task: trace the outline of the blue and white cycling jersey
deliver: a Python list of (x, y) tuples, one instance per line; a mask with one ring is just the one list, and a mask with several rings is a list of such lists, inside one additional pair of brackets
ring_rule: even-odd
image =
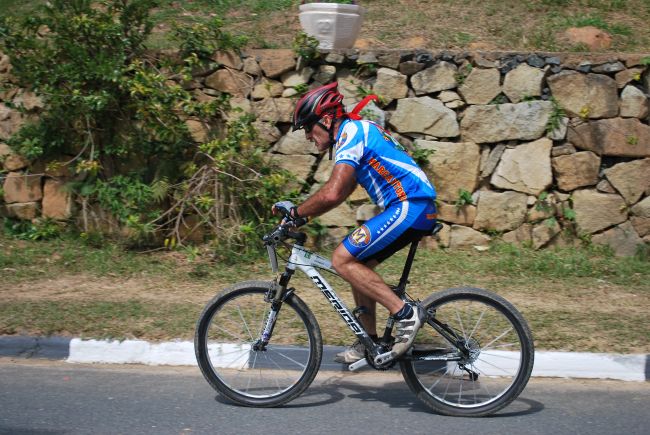
[(355, 168), (357, 182), (365, 188), (374, 203), (385, 208), (399, 202), (419, 200), (435, 200), (436, 192), (426, 175), (403, 149), (400, 144), (378, 125), (366, 120), (355, 121), (347, 119), (342, 123), (336, 142), (335, 164), (347, 164)]

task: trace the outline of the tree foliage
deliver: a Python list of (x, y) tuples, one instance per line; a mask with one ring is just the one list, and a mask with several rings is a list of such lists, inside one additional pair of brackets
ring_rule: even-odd
[[(147, 231), (155, 227), (182, 242), (178, 223), (187, 220), (189, 214), (199, 217), (198, 224), (213, 229), (212, 238), (229, 240), (226, 246), (246, 243), (269, 218), (270, 206), (286, 183), (286, 176), (274, 174), (262, 157), (251, 117), (226, 125), (224, 114), (230, 110), (228, 94), (221, 94), (207, 102), (197, 102), (187, 85), (220, 67), (212, 59), (215, 50), (236, 49), (247, 41), (224, 32), (220, 18), (188, 26), (176, 25), (173, 32), (181, 52), (161, 57), (147, 50), (145, 43), (153, 27), (150, 13), (159, 0), (50, 0), (39, 12), (19, 22), (0, 17), (0, 49), (10, 56), (17, 86), (30, 89), (43, 98), (45, 108), (37, 123), (25, 125), (8, 143), (23, 156), (47, 160), (64, 157), (77, 175), (71, 186), (82, 199), (84, 212), (88, 202), (96, 202), (130, 228)], [(197, 147), (187, 127), (187, 119), (194, 119), (215, 127), (208, 143)], [(209, 173), (209, 186), (198, 182)]]
[(188, 57), (178, 65), (169, 64), (165, 67), (147, 53), (145, 42), (153, 26), (149, 13), (157, 4), (157, 0), (110, 0), (99, 2), (87, 0), (51, 0), (38, 13), (17, 24), (6, 17), (0, 24), (4, 51), (12, 58), (13, 72), (22, 87), (29, 87), (45, 99), (46, 109), (37, 124), (27, 125), (9, 143), (22, 154), (30, 158), (67, 155), (74, 157), (73, 163), (77, 172), (85, 172), (100, 178), (109, 178), (134, 166), (145, 169), (142, 175), (149, 182), (163, 167), (173, 174), (168, 164), (183, 158), (191, 147), (192, 141), (183, 119), (189, 116), (208, 118), (216, 115), (220, 109), (227, 107), (227, 96), (210, 103), (198, 103), (193, 101), (189, 92), (182, 87), (182, 80), (187, 79), (198, 60), (194, 53), (188, 52)]

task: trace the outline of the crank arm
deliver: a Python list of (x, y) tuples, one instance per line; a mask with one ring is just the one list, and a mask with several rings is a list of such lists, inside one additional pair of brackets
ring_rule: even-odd
[(368, 365), (368, 363), (366, 359), (364, 358), (362, 359), (349, 365), (348, 368), (351, 371), (355, 371), (359, 369)]

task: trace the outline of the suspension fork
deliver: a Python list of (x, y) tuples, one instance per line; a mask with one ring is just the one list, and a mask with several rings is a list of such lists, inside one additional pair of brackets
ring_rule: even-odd
[(254, 351), (265, 351), (268, 344), (272, 336), (277, 317), (284, 301), (294, 293), (295, 288), (286, 288), (295, 270), (288, 269), (287, 268), (283, 274), (282, 274), (278, 283), (274, 283), (265, 296), (265, 300), (271, 304), (271, 308), (265, 321), (263, 330), (260, 333), (260, 337), (252, 346)]

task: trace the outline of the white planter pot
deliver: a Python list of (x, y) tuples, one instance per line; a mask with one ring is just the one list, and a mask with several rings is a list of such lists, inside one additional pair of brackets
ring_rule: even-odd
[(348, 4), (324, 3), (309, 3), (300, 5), (299, 19), (305, 33), (318, 39), (320, 49), (339, 49), (352, 48), (360, 31), (364, 9), (360, 5)]

